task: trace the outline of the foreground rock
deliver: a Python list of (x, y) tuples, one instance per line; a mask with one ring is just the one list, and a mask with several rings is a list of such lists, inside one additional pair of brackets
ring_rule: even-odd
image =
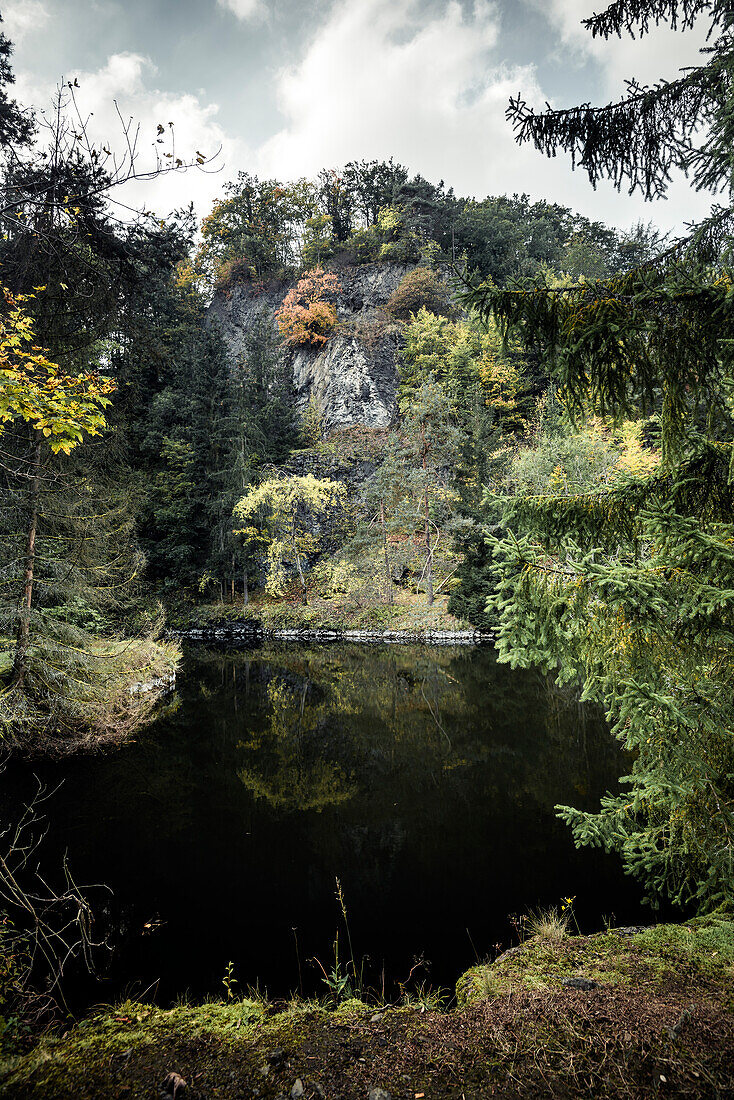
[[(297, 1004), (277, 1014), (260, 1002), (214, 1003), (165, 1011), (131, 1002), (83, 1022), (62, 1038), (45, 1037), (32, 1052), (6, 1061), (0, 1094), (19, 1100), (82, 1100), (103, 1097), (147, 1098), (159, 1094), (163, 1069), (175, 1065), (186, 1086), (185, 1100), (225, 1097), (287, 1098), (361, 1100), (371, 1097), (414, 1098), (554, 1097), (573, 1098), (725, 1097), (734, 1095), (734, 921), (716, 916), (680, 926), (661, 926), (638, 932), (567, 938), (558, 943), (533, 940), (494, 963), (473, 968), (457, 984), (459, 1007), (443, 1014), (418, 1003), (375, 1013), (373, 1006), (350, 1000), (334, 1011)], [(568, 982), (576, 976), (587, 980), (581, 989)]]

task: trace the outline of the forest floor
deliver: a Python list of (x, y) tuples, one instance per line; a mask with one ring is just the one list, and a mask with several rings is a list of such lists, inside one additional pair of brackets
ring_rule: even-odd
[(7, 1059), (0, 1071), (0, 1095), (17, 1100), (97, 1100), (103, 1098), (200, 1100), (218, 1098), (363, 1100), (501, 1097), (628, 1097), (734, 1097), (734, 921), (717, 914), (681, 925), (662, 925), (644, 930), (624, 929), (554, 940), (532, 938), (492, 963), (476, 966), (458, 980), (456, 1008), (440, 1011), (428, 1000), (395, 1008), (349, 1000), (336, 1008), (304, 1002), (277, 1006), (249, 999), (163, 1009), (134, 1002), (104, 1010), (61, 1033), (45, 1035), (31, 1051)]

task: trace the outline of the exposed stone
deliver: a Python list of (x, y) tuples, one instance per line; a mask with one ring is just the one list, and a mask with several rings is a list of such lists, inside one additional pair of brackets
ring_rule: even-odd
[(597, 983), (593, 980), (581, 977), (571, 977), (562, 979), (562, 985), (567, 988), (589, 991), (597, 988)]
[[(412, 265), (398, 264), (370, 264), (339, 268), (337, 275), (342, 289), (336, 300), (338, 322), (336, 330), (322, 349), (298, 348), (289, 351), (298, 405), (303, 411), (314, 396), (326, 432), (356, 424), (374, 428), (386, 428), (395, 416), (397, 384), (396, 352), (399, 328), (384, 311), (384, 306)], [(248, 334), (264, 313), (277, 331), (276, 313), (291, 286), (285, 285), (254, 294), (248, 285), (244, 284), (216, 294), (209, 309), (209, 320), (217, 325), (234, 364), (242, 358)]]

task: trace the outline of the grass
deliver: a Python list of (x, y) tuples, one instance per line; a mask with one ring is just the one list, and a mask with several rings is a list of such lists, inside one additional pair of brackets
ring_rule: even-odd
[(542, 909), (530, 913), (526, 926), (530, 936), (537, 940), (549, 943), (559, 943), (567, 937), (571, 914), (570, 908), (561, 913), (555, 906), (547, 909)]
[[(490, 1096), (579, 1098), (720, 1097), (734, 1095), (734, 922), (721, 913), (679, 925), (664, 925), (631, 936), (614, 930), (592, 936), (568, 935), (558, 940), (534, 936), (493, 963), (472, 968), (457, 984), (458, 1006), (447, 1012), (442, 998), (424, 990), (409, 1005), (375, 1007), (353, 998), (331, 1010), (321, 1003), (296, 1001), (278, 1008), (257, 997), (162, 1009), (130, 1002), (98, 1013), (67, 1032), (44, 1036), (33, 1050), (8, 1059), (0, 1070), (0, 1094), (14, 1100), (85, 1100), (105, 1096), (130, 1098), (158, 1096), (168, 1073), (180, 1074), (187, 1082), (186, 1100), (255, 1096), (268, 1100), (288, 1095), (298, 1079), (308, 1100), (318, 1095), (363, 1100), (372, 1088), (384, 1088), (394, 1097), (457, 1098), (472, 1100)], [(563, 984), (573, 975), (591, 978), (596, 985), (586, 991)]]

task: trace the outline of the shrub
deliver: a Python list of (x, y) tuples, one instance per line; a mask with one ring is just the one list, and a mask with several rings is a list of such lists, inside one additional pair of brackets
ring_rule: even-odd
[(381, 239), (377, 226), (368, 226), (370, 227), (357, 229), (345, 243), (345, 249), (351, 256), (355, 264), (365, 264), (377, 261), (380, 256)]
[(215, 282), (215, 291), (227, 294), (234, 286), (252, 282), (255, 276), (255, 270), (249, 257), (243, 256), (222, 263), (218, 270)]
[(434, 314), (450, 317), (456, 313), (447, 287), (436, 273), (425, 267), (417, 267), (406, 274), (386, 304), (386, 311), (399, 320), (407, 320), (423, 308)]
[(331, 300), (341, 289), (337, 276), (318, 267), (304, 274), (295, 288), (288, 293), (276, 315), (281, 335), (288, 344), (298, 346), (323, 346), (334, 328), (337, 318), (336, 307)]

